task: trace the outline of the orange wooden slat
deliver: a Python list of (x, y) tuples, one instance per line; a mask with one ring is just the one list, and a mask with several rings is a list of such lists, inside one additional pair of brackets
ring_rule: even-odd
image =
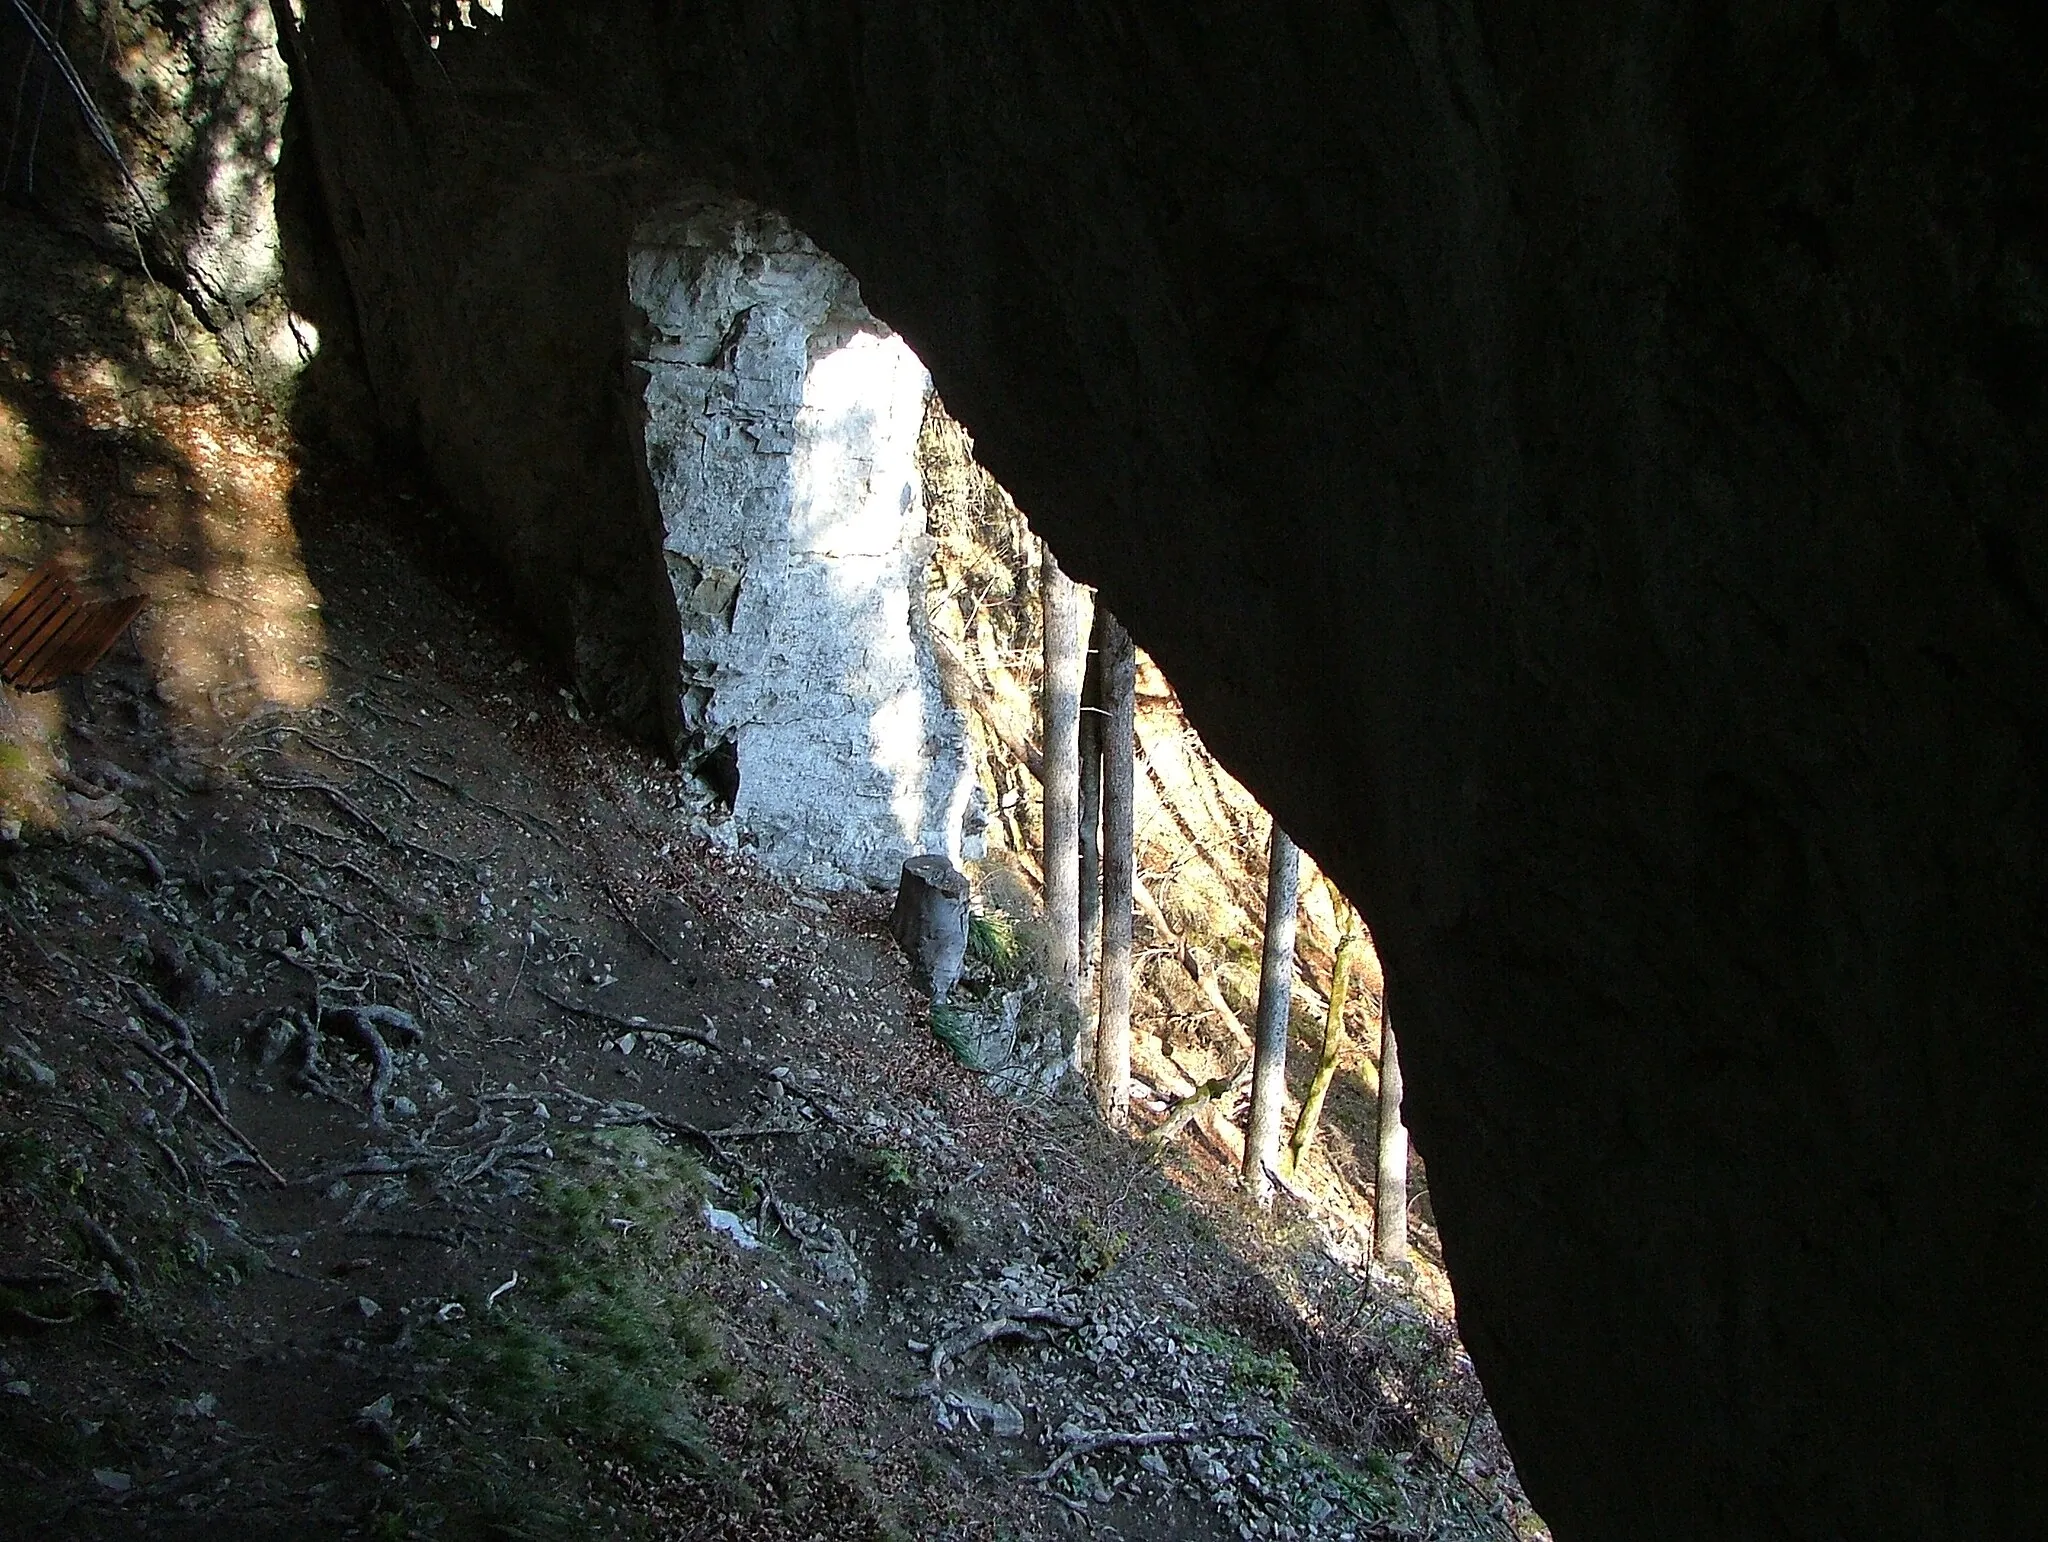
[(32, 616), (19, 627), (5, 648), (0, 648), (0, 671), (12, 670), (18, 660), (31, 656), (68, 623), (81, 606), (80, 599), (68, 583), (62, 583), (48, 603), (39, 603), (34, 609)]
[(145, 597), (130, 596), (104, 601), (88, 601), (79, 594), (64, 563), (54, 558), (38, 567), (0, 606), (0, 677), (15, 688), (30, 692), (48, 689), (70, 675), (83, 673), (94, 666), (145, 607)]
[(25, 670), (18, 687), (26, 691), (46, 690), (70, 675), (83, 674), (95, 666), (147, 603), (138, 596), (92, 604), (78, 612), (59, 637), (39, 652), (31, 669)]
[(61, 571), (52, 564), (45, 564), (11, 595), (5, 605), (0, 607), (0, 659), (16, 653), (56, 606), (60, 606), (68, 586)]

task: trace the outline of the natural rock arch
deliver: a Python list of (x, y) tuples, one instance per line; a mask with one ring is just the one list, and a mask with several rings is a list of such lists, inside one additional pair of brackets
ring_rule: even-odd
[(1732, 11), (1712, 4), (1073, 5), (516, 0), (430, 53), (399, 0), (309, 0), (288, 44), (381, 407), (420, 447), (593, 699), (651, 735), (674, 732), (676, 629), (624, 383), (618, 296), (634, 223), (681, 179), (705, 179), (783, 211), (859, 276), (869, 305), (912, 342), (991, 467), (1174, 676), (1210, 742), (1367, 908), (1396, 986), (1413, 1113), (1473, 1352), (1537, 1501), (1565, 1539), (2034, 1535), (2044, 1519), (2033, 1468), (2048, 1346), (2038, 1303), (2048, 1057), (2037, 1027), (2044, 1000), (2044, 383), (2048, 34), (2032, 8), (1975, 0), (1930, 17), (1848, 0)]

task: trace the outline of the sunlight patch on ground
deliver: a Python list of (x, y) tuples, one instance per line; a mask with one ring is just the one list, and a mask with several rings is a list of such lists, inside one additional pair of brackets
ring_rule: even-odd
[(154, 551), (173, 560), (148, 564), (136, 576), (153, 599), (140, 636), (173, 708), (186, 717), (231, 722), (272, 704), (303, 709), (327, 691), (318, 596), (306, 574), (288, 509), (293, 473), (289, 462), (204, 407), (165, 410), (157, 425), (165, 443), (183, 460), (186, 474), (177, 490), (132, 500), (123, 511), (139, 552)]
[[(210, 735), (272, 708), (301, 709), (322, 699), (328, 687), (319, 596), (307, 575), (289, 512), (295, 468), (264, 427), (242, 427), (217, 403), (183, 405), (137, 385), (129, 367), (88, 353), (60, 360), (45, 376), (67, 405), (62, 416), (17, 372), (18, 390), (0, 391), (0, 556), (6, 593), (46, 557), (63, 556), (97, 589), (144, 593), (150, 603), (114, 653), (138, 648), (173, 727)], [(0, 722), (0, 813), (32, 827), (54, 827), (67, 817), (62, 769), (50, 746), (62, 740), (68, 690), (28, 696), (8, 688)]]

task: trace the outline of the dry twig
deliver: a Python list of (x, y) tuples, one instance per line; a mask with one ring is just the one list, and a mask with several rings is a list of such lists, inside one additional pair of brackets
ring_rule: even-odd
[(638, 1033), (660, 1034), (689, 1041), (726, 1053), (732, 1053), (713, 1033), (684, 1026), (654, 1022), (642, 1017), (628, 1017), (575, 1003), (555, 994), (538, 982), (532, 982), (530, 988), (559, 1009), (571, 1015)]

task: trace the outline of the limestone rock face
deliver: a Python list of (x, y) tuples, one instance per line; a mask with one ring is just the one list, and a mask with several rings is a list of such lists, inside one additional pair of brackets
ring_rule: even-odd
[(737, 776), (732, 815), (769, 865), (825, 882), (844, 877), (888, 884), (910, 854), (980, 857), (984, 822), (964, 724), (942, 692), (922, 606), (929, 549), (914, 453), (930, 382), (918, 357), (863, 307), (853, 276), (775, 215), (714, 199), (671, 210), (639, 230), (629, 263), (628, 296), (647, 320), (638, 365), (646, 375), (644, 438), (682, 635), (681, 723), (698, 758), (728, 752)]
[(2048, 1535), (2048, 1492), (2036, 1479), (2048, 1360), (2042, 1262), (2048, 1251), (2048, 387), (2048, 12), (2012, 2), (1567, 5), (1538, 0), (937, 6), (918, 0), (519, 0), (429, 52), (398, 4), (304, 0), (297, 77), (384, 417), (410, 434), (590, 698), (651, 736), (678, 734), (684, 649), (621, 314), (636, 230), (687, 186), (709, 181), (785, 215), (859, 277), (864, 302), (913, 345), (990, 468), (1173, 679), (1207, 740), (1360, 904), (1381, 947), (1465, 1335), (1536, 1500), (1565, 1542)]
[(58, 11), (66, 22), (61, 39), (116, 140), (135, 185), (129, 187), (85, 130), (72, 99), (10, 10), (0, 31), (0, 78), (25, 87), (15, 107), (6, 194), (37, 197), (67, 224), (131, 261), (139, 239), (151, 262), (168, 268), (202, 312), (253, 363), (292, 368), (312, 341), (278, 305), (265, 305), (282, 278), (275, 186), (289, 83), (269, 0), (188, 0), (175, 4), (133, 5), (107, 0), (81, 0)]

